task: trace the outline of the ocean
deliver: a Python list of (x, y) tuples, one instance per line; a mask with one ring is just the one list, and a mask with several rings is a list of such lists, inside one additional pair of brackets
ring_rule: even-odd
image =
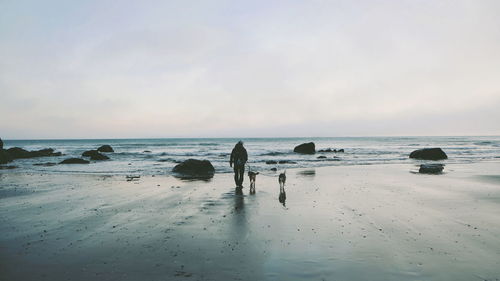
[[(164, 139), (97, 139), (45, 140), (4, 140), (4, 148), (19, 147), (29, 150), (52, 148), (56, 151), (62, 152), (65, 156), (24, 159), (18, 159), (8, 165), (17, 165), (17, 169), (0, 171), (0, 173), (25, 172), (64, 173), (84, 173), (114, 175), (147, 175), (170, 174), (173, 167), (181, 161), (191, 158), (209, 160), (214, 166), (217, 173), (233, 172), (229, 165), (229, 155), (236, 142), (240, 140), (236, 138), (166, 138)], [(248, 169), (265, 173), (273, 173), (271, 169), (309, 168), (327, 166), (364, 165), (401, 163), (418, 164), (429, 161), (409, 159), (409, 155), (413, 150), (430, 147), (441, 147), (447, 154), (449, 159), (438, 162), (445, 164), (500, 160), (500, 136), (469, 136), (465, 137), (342, 137), (320, 138), (242, 138), (249, 155)], [(43, 166), (33, 165), (50, 162), (57, 163), (69, 157), (80, 157), (82, 152), (96, 148), (104, 144), (110, 144), (116, 152), (107, 154), (111, 160), (92, 162), (88, 165), (67, 165)], [(344, 149), (343, 153), (317, 153), (313, 155), (302, 155), (293, 152), (294, 146), (311, 141), (316, 144), (316, 150), (327, 149)], [(274, 160), (278, 164), (267, 164)], [(327, 156), (319, 159), (318, 156)]]

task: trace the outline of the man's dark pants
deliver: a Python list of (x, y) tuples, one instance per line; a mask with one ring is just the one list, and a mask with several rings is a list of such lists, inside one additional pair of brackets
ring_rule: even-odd
[(242, 185), (244, 178), (244, 172), (245, 168), (244, 165), (235, 165), (234, 167), (234, 171), (235, 175), (234, 176), (235, 184), (238, 186), (242, 186)]

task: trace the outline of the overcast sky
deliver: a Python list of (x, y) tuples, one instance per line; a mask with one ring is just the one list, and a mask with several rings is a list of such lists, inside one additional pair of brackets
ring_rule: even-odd
[(30, 138), (212, 137), (435, 135), (500, 135), (500, 1), (416, 1), (254, 1), (44, 1), (0, 0), (0, 137), (5, 139)]

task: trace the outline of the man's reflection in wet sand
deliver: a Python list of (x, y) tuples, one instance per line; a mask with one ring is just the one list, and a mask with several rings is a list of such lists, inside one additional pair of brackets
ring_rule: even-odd
[(286, 203), (285, 205), (286, 199), (286, 193), (284, 187), (285, 186), (281, 187), (280, 186), (279, 202), (285, 207), (286, 207)]
[(247, 216), (246, 218), (245, 203), (244, 201), (245, 197), (242, 188), (236, 187), (234, 190), (234, 197), (232, 214), (231, 231), (231, 235), (235, 240), (239, 240), (245, 237), (248, 233)]
[(234, 201), (234, 211), (237, 213), (243, 212), (244, 206), (244, 195), (242, 189), (243, 188), (237, 187), (235, 188)]

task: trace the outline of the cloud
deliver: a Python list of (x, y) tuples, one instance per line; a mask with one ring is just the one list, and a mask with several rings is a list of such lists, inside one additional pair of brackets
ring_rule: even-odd
[[(500, 7), (497, 1), (459, 1), (447, 2), (419, 1), (349, 1), (265, 2), (239, 3), (227, 1), (181, 3), (160, 1), (148, 6), (127, 1), (119, 5), (104, 1), (62, 4), (56, 1), (30, 10), (17, 3), (4, 3), (0, 13), (0, 107), (0, 129), (5, 138), (71, 137), (228, 136), (246, 135), (251, 136), (382, 135), (473, 134), (477, 133), (500, 134), (499, 130), (487, 124), (482, 112), (497, 102), (499, 94), (500, 34), (497, 28), (499, 20), (494, 12)], [(464, 120), (462, 127), (456, 127), (453, 120)]]

